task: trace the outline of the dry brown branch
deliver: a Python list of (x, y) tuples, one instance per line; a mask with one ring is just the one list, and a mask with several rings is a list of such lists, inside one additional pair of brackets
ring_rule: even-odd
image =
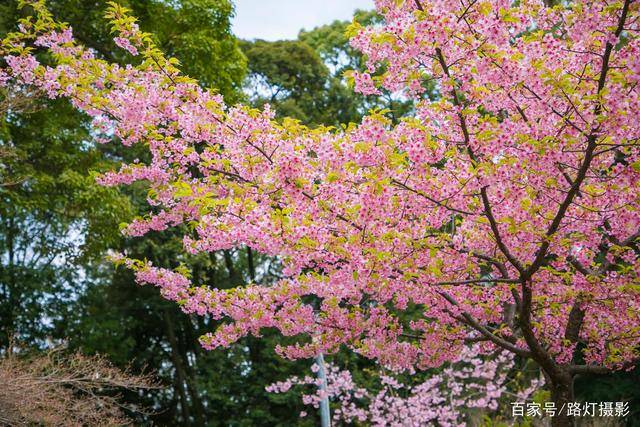
[(60, 348), (35, 355), (19, 355), (12, 351), (7, 352), (0, 360), (0, 425), (16, 426), (31, 425), (60, 426), (80, 426), (84, 425), (99, 426), (128, 425), (131, 421), (125, 416), (126, 410), (143, 414), (143, 409), (123, 406), (118, 393), (127, 390), (138, 390), (158, 388), (157, 384), (150, 375), (137, 375), (115, 368), (104, 357), (94, 356), (90, 357), (79, 353), (69, 354)]

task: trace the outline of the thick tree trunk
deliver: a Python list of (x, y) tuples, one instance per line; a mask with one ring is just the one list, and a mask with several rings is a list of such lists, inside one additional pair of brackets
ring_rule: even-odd
[(224, 250), (223, 253), (226, 268), (227, 268), (230, 285), (233, 287), (241, 285), (243, 281), (241, 274), (237, 271), (234, 265), (234, 261), (231, 254), (230, 250)]
[(567, 372), (563, 372), (559, 375), (555, 375), (554, 377), (547, 377), (550, 382), (551, 400), (555, 405), (556, 411), (555, 415), (551, 419), (551, 425), (554, 427), (571, 427), (575, 426), (575, 417), (568, 415), (569, 402), (570, 403), (574, 402), (573, 377)]
[(252, 248), (248, 247), (246, 248), (247, 252), (247, 261), (250, 279), (251, 279), (252, 283), (254, 283), (256, 278), (256, 273), (253, 254)]

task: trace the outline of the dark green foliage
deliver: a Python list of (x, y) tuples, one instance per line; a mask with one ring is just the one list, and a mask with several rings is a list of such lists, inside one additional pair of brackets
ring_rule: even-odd
[(322, 106), (318, 94), (322, 92), (329, 74), (328, 70), (318, 54), (310, 47), (304, 43), (288, 40), (272, 42), (257, 40), (253, 42), (244, 42), (240, 45), (248, 59), (250, 74), (248, 81), (248, 89), (252, 92), (252, 101), (257, 105), (268, 103), (274, 107), (280, 117), (293, 117), (305, 122), (319, 123), (318, 111)]
[[(70, 344), (90, 353), (96, 352), (106, 354), (116, 363), (123, 365), (133, 361), (136, 371), (146, 365), (156, 370), (167, 388), (142, 396), (128, 396), (132, 401), (160, 406), (161, 412), (150, 418), (155, 424), (172, 425), (178, 422), (182, 425), (290, 425), (296, 422), (302, 406), (297, 396), (271, 396), (263, 389), (272, 382), (305, 371), (309, 364), (305, 362), (293, 363), (280, 359), (273, 351), (274, 339), (259, 340), (255, 338), (246, 339), (228, 349), (205, 351), (197, 344), (199, 336), (214, 329), (218, 325), (209, 319), (182, 314), (174, 303), (162, 299), (155, 288), (135, 286), (130, 271), (120, 270), (114, 275), (110, 275), (101, 286), (93, 287), (80, 301), (81, 311), (76, 313)], [(169, 259), (180, 252), (179, 240), (165, 233), (136, 244), (125, 245), (134, 257), (146, 257), (156, 264), (176, 267), (180, 261), (192, 268), (194, 281), (222, 288), (250, 280), (246, 250), (184, 258)], [(252, 254), (257, 265), (267, 265), (256, 254)], [(271, 280), (268, 275), (259, 280)]]
[[(347, 29), (351, 22), (337, 20), (329, 24), (312, 29), (314, 30), (306, 31), (304, 30), (299, 33), (298, 39), (313, 48), (321, 57), (328, 66), (335, 70), (334, 74), (339, 75), (348, 70), (362, 70), (364, 67), (364, 57), (356, 50), (350, 46), (348, 38), (346, 34)], [(364, 26), (379, 24), (383, 22), (383, 18), (374, 11), (365, 11), (359, 10), (355, 12), (354, 20)]]
[(635, 368), (630, 371), (622, 371), (607, 375), (586, 375), (577, 377), (574, 384), (574, 388), (577, 399), (584, 402), (628, 402), (630, 414), (625, 420), (625, 425), (630, 426), (640, 426), (640, 365), (636, 364)]
[[(134, 211), (129, 198), (96, 184), (91, 172), (112, 169), (120, 158), (117, 148), (96, 145), (92, 140), (86, 119), (63, 101), (37, 100), (37, 95), (19, 90), (0, 93), (0, 114), (4, 119), (0, 128), (0, 218), (0, 253), (3, 259), (0, 274), (0, 293), (7, 304), (2, 304), (0, 346), (5, 345), (8, 333), (14, 333), (30, 342), (65, 333), (57, 325), (70, 302), (82, 292), (80, 280), (89, 261), (102, 258), (105, 250), (120, 241), (117, 224), (131, 218)], [(235, 99), (244, 74), (245, 60), (229, 30), (229, 19), (234, 9), (228, 0), (200, 0), (173, 2), (133, 0), (125, 3), (140, 17), (142, 28), (154, 30), (162, 47), (185, 62), (185, 69), (206, 84), (215, 86), (230, 99)], [(103, 15), (106, 3), (102, 1), (53, 0), (48, 3), (58, 20), (70, 22), (78, 39), (102, 55), (116, 61), (127, 59), (122, 50), (116, 48)], [(19, 17), (29, 11), (17, 9), (17, 0), (0, 3), (0, 36), (13, 30)]]
[(67, 103), (59, 102), (36, 105), (38, 101), (32, 100), (30, 108), (38, 111), (22, 114), (9, 111), (0, 131), (0, 146), (3, 152), (0, 189), (0, 252), (2, 259), (0, 274), (0, 294), (3, 302), (0, 306), (0, 348), (7, 344), (8, 334), (15, 334), (22, 340), (41, 341), (55, 332), (69, 303), (80, 289), (75, 285), (80, 273), (77, 266), (92, 260), (119, 239), (117, 225), (131, 214), (130, 202), (114, 190), (99, 186), (87, 171), (103, 169), (106, 163), (98, 149), (91, 145), (87, 127), (77, 125), (83, 120)]

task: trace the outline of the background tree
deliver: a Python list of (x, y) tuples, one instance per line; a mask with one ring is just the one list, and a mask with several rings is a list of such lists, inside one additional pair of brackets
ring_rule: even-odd
[[(249, 73), (244, 89), (249, 95), (252, 105), (260, 107), (267, 103), (271, 105), (279, 118), (290, 117), (312, 126), (322, 125), (333, 126), (358, 122), (371, 109), (385, 110), (388, 117), (395, 121), (412, 110), (413, 100), (385, 90), (382, 96), (368, 96), (352, 92), (352, 81), (349, 77), (351, 71), (365, 71), (365, 56), (350, 46), (347, 31), (352, 22), (346, 21), (334, 21), (333, 23), (315, 28), (309, 31), (301, 31), (297, 40), (268, 41), (258, 40), (241, 42), (241, 48), (247, 57)], [(371, 25), (382, 22), (382, 17), (373, 11), (357, 11), (353, 19), (363, 25)]]
[[(374, 10), (368, 11), (356, 10), (353, 17), (352, 21), (343, 21), (337, 20), (329, 24), (317, 27), (309, 31), (303, 30), (299, 33), (298, 39), (312, 47), (331, 71), (331, 79), (327, 96), (330, 105), (334, 104), (340, 106), (351, 113), (340, 115), (332, 115), (342, 120), (338, 123), (358, 122), (370, 109), (388, 110), (386, 115), (395, 123), (412, 111), (414, 104), (413, 100), (397, 93), (393, 93), (383, 88), (380, 95), (374, 96), (353, 92), (353, 81), (350, 77), (352, 71), (365, 72), (367, 56), (350, 45), (349, 30), (355, 22), (363, 26), (381, 25), (384, 21), (384, 17)], [(427, 97), (436, 95), (435, 88), (427, 83), (428, 89), (425, 93)]]
[(324, 89), (329, 75), (329, 71), (317, 53), (307, 44), (296, 41), (287, 40), (272, 42), (257, 40), (252, 42), (242, 42), (241, 46), (248, 60), (249, 68), (249, 77), (247, 81), (247, 88), (251, 93), (251, 101), (256, 105), (271, 104), (281, 117), (292, 117), (307, 123), (311, 122), (318, 123), (323, 121), (321, 115), (322, 99), (318, 96)]
[[(3, 334), (0, 338), (0, 347), (7, 346), (10, 331), (26, 341), (42, 343), (45, 338), (56, 334), (71, 303), (79, 290), (77, 284), (81, 273), (77, 267), (98, 254), (119, 239), (113, 228), (131, 212), (128, 201), (116, 192), (99, 187), (86, 171), (105, 169), (107, 164), (98, 150), (90, 144), (89, 128), (77, 125), (84, 119), (64, 101), (50, 101), (47, 106), (36, 100), (37, 110), (24, 113), (12, 107), (5, 114), (6, 119), (0, 130), (0, 146), (8, 155), (3, 158), (3, 185), (0, 189), (0, 252), (2, 256), (2, 268), (0, 272), (0, 287), (4, 303), (0, 307)], [(55, 108), (58, 114), (52, 115), (45, 107)]]

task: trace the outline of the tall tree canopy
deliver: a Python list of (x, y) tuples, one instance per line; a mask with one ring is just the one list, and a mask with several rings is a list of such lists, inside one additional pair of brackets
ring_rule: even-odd
[[(353, 79), (349, 77), (353, 71), (366, 71), (365, 57), (362, 53), (350, 46), (347, 33), (351, 23), (347, 21), (334, 21), (333, 23), (315, 28), (309, 31), (301, 31), (297, 40), (288, 40), (271, 42), (262, 40), (242, 41), (241, 46), (248, 60), (249, 77), (245, 89), (253, 106), (261, 107), (268, 102), (279, 118), (294, 118), (309, 126), (328, 125), (339, 126), (359, 121), (371, 109), (385, 110), (387, 116), (396, 121), (411, 111), (413, 104), (412, 100), (384, 90), (382, 96), (370, 96), (354, 93), (352, 89)], [(373, 11), (356, 11), (354, 21), (364, 25), (371, 25), (382, 22), (382, 17)]]
[[(298, 118), (304, 122), (322, 122), (322, 100), (320, 96), (325, 87), (329, 74), (328, 69), (316, 51), (306, 44), (295, 41), (286, 40), (273, 42), (258, 40), (252, 42), (243, 42), (241, 45), (248, 61), (250, 75), (247, 83), (252, 93), (251, 97), (253, 102), (258, 105), (268, 103), (274, 107), (282, 117)], [(313, 114), (310, 118), (307, 113)]]

